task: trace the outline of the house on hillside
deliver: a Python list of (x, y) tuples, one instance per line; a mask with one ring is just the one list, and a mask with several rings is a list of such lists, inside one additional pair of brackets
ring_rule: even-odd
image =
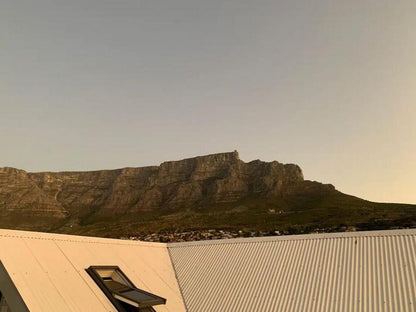
[(166, 244), (7, 230), (0, 230), (0, 312), (45, 312), (106, 311), (110, 312), (151, 311), (190, 312), (219, 311), (223, 312), (244, 311), (416, 311), (416, 230), (401, 230), (250, 238)]

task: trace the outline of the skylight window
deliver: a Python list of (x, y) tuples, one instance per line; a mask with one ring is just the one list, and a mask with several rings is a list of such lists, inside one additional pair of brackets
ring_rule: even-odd
[(166, 303), (166, 299), (137, 288), (134, 285), (121, 270), (118, 266), (91, 266), (86, 270), (107, 297), (120, 312), (149, 312), (154, 311), (153, 306)]

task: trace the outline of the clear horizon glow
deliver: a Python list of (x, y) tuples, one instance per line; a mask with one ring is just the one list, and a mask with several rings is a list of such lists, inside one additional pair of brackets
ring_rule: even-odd
[(256, 159), (299, 164), (307, 179), (333, 184), (339, 191), (373, 201), (416, 203), (416, 10), (416, 1), (356, 0), (345, 2), (322, 0), (315, 2), (303, 0), (290, 1), (186, 0), (157, 1), (120, 0), (38, 0), (3, 0), (0, 5), (0, 130), (1, 148), (0, 167), (10, 166), (30, 171), (59, 171), (108, 169), (157, 165), (164, 161), (237, 150), (244, 161)]

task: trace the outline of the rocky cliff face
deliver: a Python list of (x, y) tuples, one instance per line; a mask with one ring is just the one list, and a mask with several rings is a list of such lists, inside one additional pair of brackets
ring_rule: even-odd
[(246, 163), (240, 160), (237, 152), (210, 155), (175, 161), (164, 162), (159, 166), (85, 172), (52, 172), (30, 173), (15, 168), (0, 168), (0, 228), (8, 228), (41, 231), (51, 231), (70, 234), (111, 237), (135, 236), (139, 234), (169, 233), (192, 230), (224, 229), (244, 233), (259, 231), (266, 233), (302, 233), (353, 228), (365, 230), (404, 227), (416, 227), (416, 205), (374, 203), (339, 192), (332, 185), (304, 180), (301, 169), (296, 165), (256, 160)]
[(67, 213), (59, 201), (56, 200), (53, 196), (49, 196), (32, 178), (29, 174), (22, 170), (11, 168), (0, 168), (0, 213), (12, 212), (19, 213), (29, 213), (35, 215), (40, 215), (44, 214), (56, 217), (64, 217)]
[(158, 166), (87, 172), (53, 172), (30, 173), (12, 168), (0, 168), (0, 215), (6, 215), (10, 212), (34, 215), (46, 215), (60, 218), (93, 214), (108, 215), (132, 213), (157, 209), (173, 209), (198, 205), (233, 202), (253, 194), (260, 194), (267, 197), (280, 196), (299, 182), (303, 181), (302, 171), (297, 165), (274, 162), (264, 162), (257, 160), (247, 163), (240, 160), (237, 152), (231, 152), (197, 157), (178, 161), (165, 162)]

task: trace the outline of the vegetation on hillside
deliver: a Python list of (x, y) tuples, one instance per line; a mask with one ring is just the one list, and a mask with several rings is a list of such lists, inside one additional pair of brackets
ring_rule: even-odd
[(277, 231), (288, 234), (307, 233), (319, 231), (372, 230), (397, 228), (416, 227), (416, 205), (375, 203), (344, 194), (335, 190), (327, 189), (323, 191), (304, 192), (294, 192), (289, 196), (265, 198), (259, 195), (247, 197), (236, 202), (211, 205), (207, 204), (194, 207), (179, 207), (175, 209), (162, 209), (133, 214), (128, 214), (109, 217), (102, 217), (95, 215), (87, 215), (79, 219), (68, 218), (52, 225), (46, 221), (33, 228), (33, 219), (23, 223), (19, 218), (19, 226), (13, 227), (14, 218), (0, 219), (0, 227), (16, 228), (74, 234), (108, 237), (121, 237), (138, 236), (151, 233), (165, 233), (183, 231), (217, 229), (248, 232), (253, 231), (259, 231), (270, 233)]

